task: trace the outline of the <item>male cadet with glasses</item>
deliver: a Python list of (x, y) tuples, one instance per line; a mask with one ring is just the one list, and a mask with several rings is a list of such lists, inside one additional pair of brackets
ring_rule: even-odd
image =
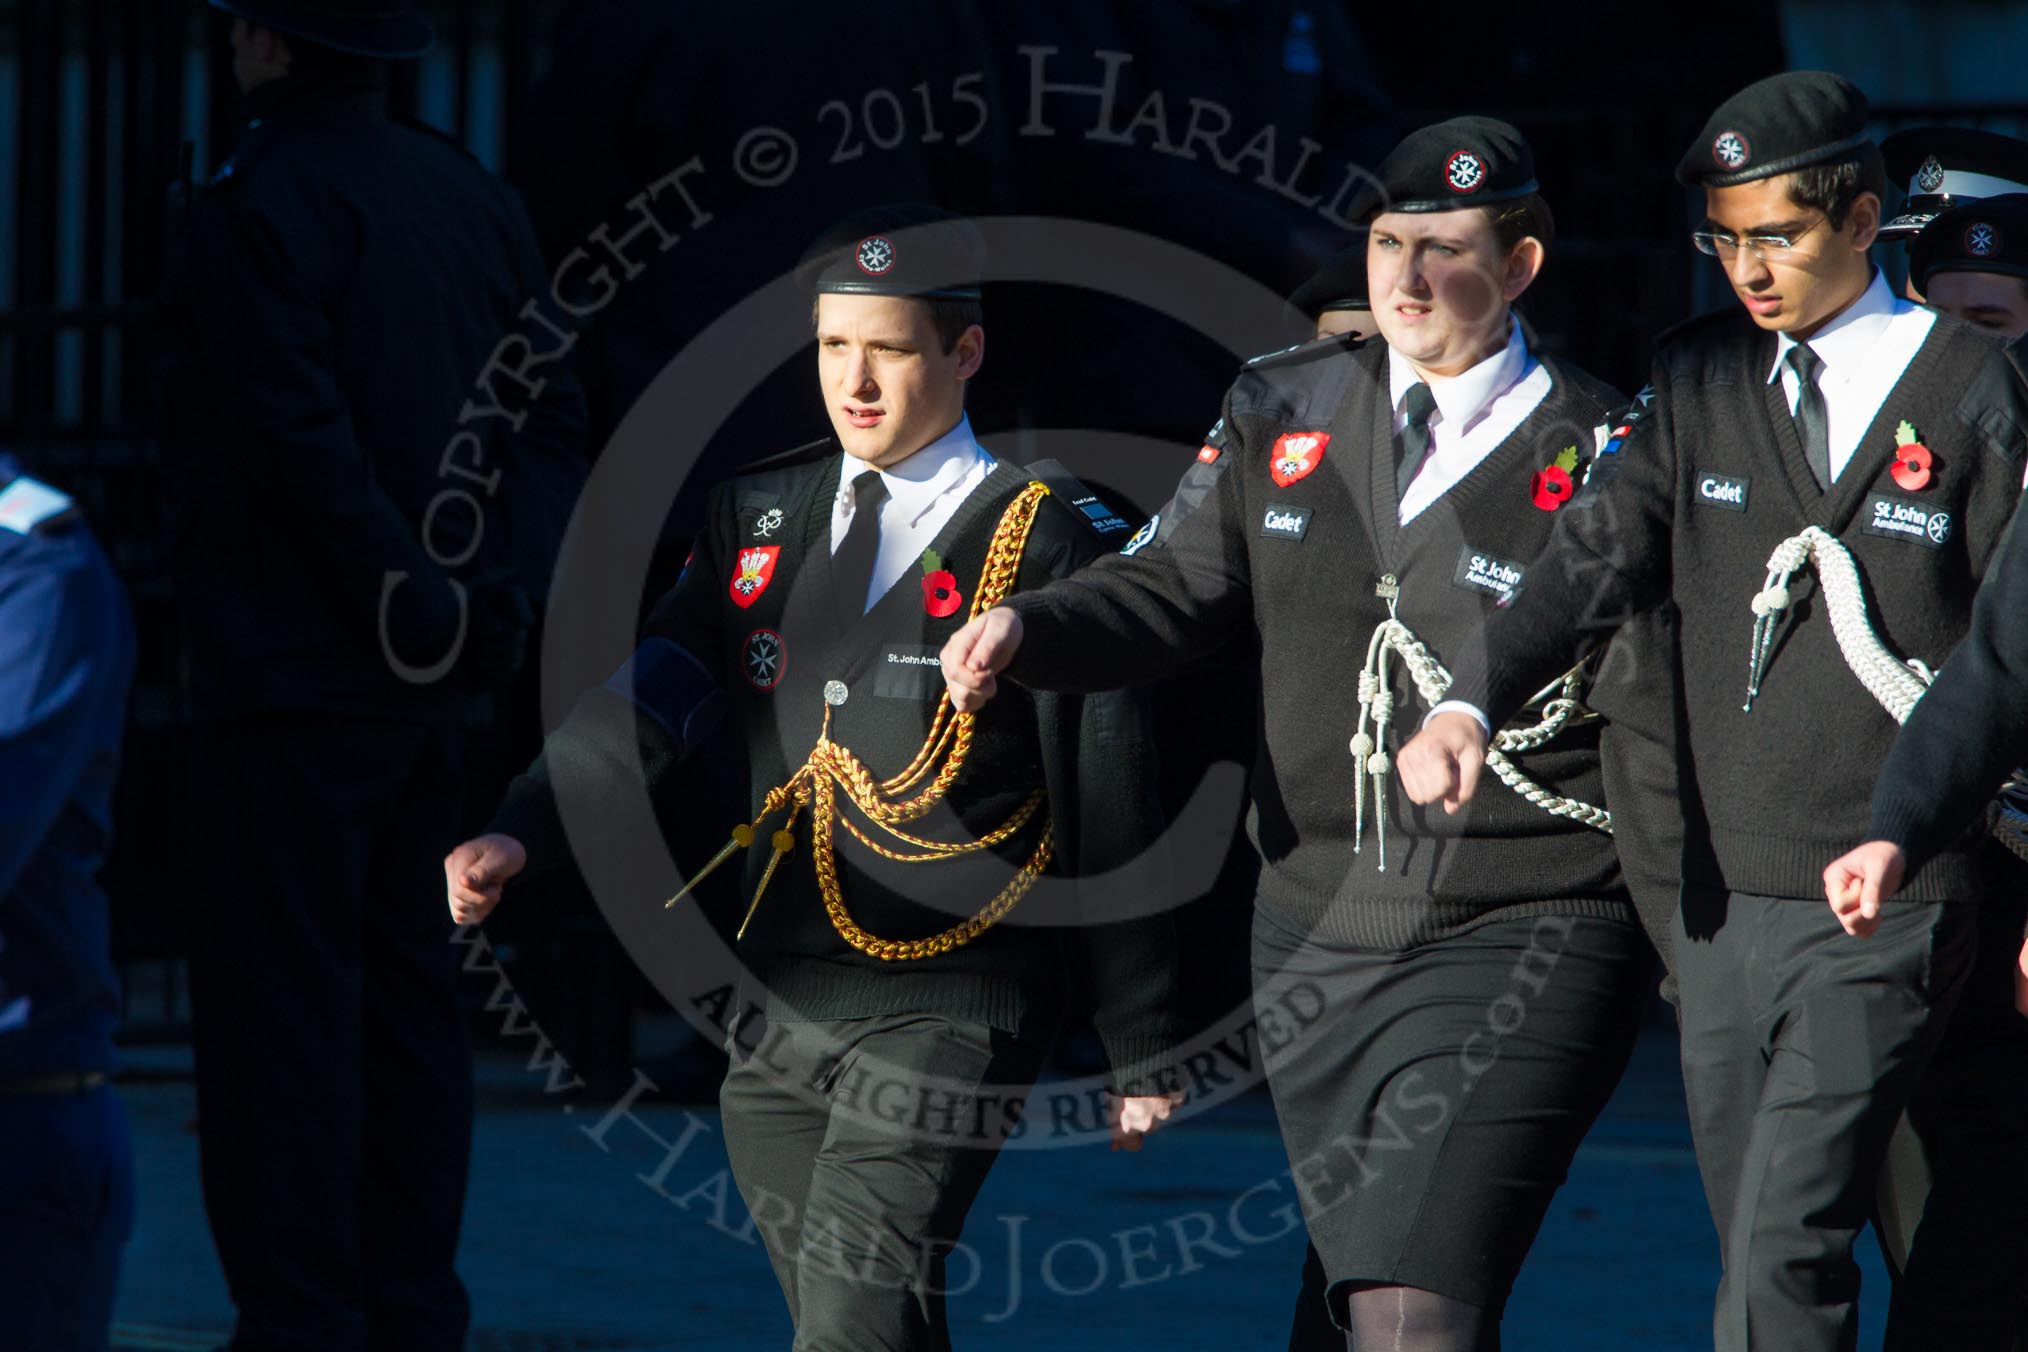
[(96, 879), (110, 844), (110, 812), (135, 651), (132, 624), (121, 585), (70, 498), (25, 475), (11, 457), (0, 452), (0, 1344), (15, 1352), (94, 1352), (107, 1346), (122, 1251), (133, 1223), (134, 1187), (128, 1124), (108, 1077), (113, 1073), (120, 995), (108, 947), (107, 900)]
[(1894, 656), (1939, 664), (1969, 627), (1972, 595), (2019, 498), (2027, 407), (2007, 361), (1972, 329), (1895, 297), (1867, 257), (1879, 223), (1883, 176), (1860, 91), (1827, 72), (1791, 72), (1756, 83), (1722, 104), (1680, 162), (1679, 180), (1703, 188), (1705, 219), (1696, 243), (1719, 259), (1743, 309), (1695, 319), (1664, 338), (1657, 356), (1652, 397), (1621, 450), (1570, 506), (1524, 589), (1487, 621), (1483, 645), (1460, 660), (1452, 695), (1472, 708), (1433, 716), (1399, 761), (1414, 799), (1457, 810), (1478, 788), (1489, 718), (1494, 724), (1631, 615), (1672, 597), (1678, 606), (1690, 769), (1707, 822), (1694, 846), (1674, 938), (1684, 1070), (1698, 1159), (1725, 1260), (1713, 1326), (1718, 1349), (1849, 1350), (1856, 1337), (1859, 1273), (1852, 1246), (1870, 1211), (1889, 1135), (1938, 1041), (1970, 967), (1981, 874), (1969, 848), (1942, 852), (1861, 945), (1821, 905), (1823, 867), (1864, 830), (1864, 798), (1897, 726), (1848, 665), (1839, 642), (1869, 624)]
[[(1947, 126), (1921, 126), (1892, 133), (1880, 143), (1887, 182), (1902, 190), (1901, 206), (1881, 226), (1878, 237), (1882, 244), (1911, 243), (1936, 215), (1955, 206), (1997, 195), (2028, 192), (2028, 142), (1987, 130)], [(1911, 268), (1905, 279), (1904, 294), (1913, 301), (1926, 299)]]
[[(963, 403), (984, 358), (978, 232), (966, 221), (913, 205), (860, 213), (824, 236), (799, 273), (814, 292), (817, 374), (836, 436), (720, 485), (686, 571), (647, 622), (647, 635), (622, 674), (586, 695), (507, 796), (489, 831), (444, 860), (451, 910), (461, 924), (483, 919), (516, 873), (556, 862), (568, 852), (554, 784), (622, 784), (637, 746), (650, 791), (678, 778), (683, 757), (722, 711), (746, 741), (751, 804), (687, 804), (738, 821), (751, 904), (738, 941), (765, 1023), (736, 1022), (721, 1100), (729, 1157), (795, 1320), (797, 1349), (945, 1349), (944, 1260), (1049, 1049), (1068, 979), (1086, 984), (1113, 1075), (1115, 1141), (1133, 1147), (1174, 1105), (1152, 1082), (1172, 1047), (1173, 925), (1156, 896), (1130, 895), (1118, 880), (1075, 888), (1055, 876), (1090, 877), (1129, 863), (1159, 840), (1153, 744), (1136, 700), (1042, 696), (954, 722), (935, 656), (973, 604), (1065, 574), (1106, 548), (1086, 513), (976, 442)], [(913, 1107), (898, 1118), (879, 1104), (897, 1081)]]
[[(171, 502), (171, 564), (186, 630), (199, 884), (187, 926), (205, 1208), (238, 1317), (233, 1349), (462, 1349), (471, 1317), (455, 1266), (471, 1142), (472, 1084), (458, 957), (429, 872), (463, 830), (465, 753), (523, 658), (538, 589), (580, 481), (581, 399), (553, 334), (536, 331), (523, 310), (548, 284), (519, 200), (449, 138), (389, 116), (387, 61), (419, 56), (434, 40), (429, 24), (400, 0), (214, 0), (227, 12), (244, 116), (231, 152), (197, 201), (166, 299), (163, 458)], [(498, 371), (490, 363), (520, 342), (525, 361)]]

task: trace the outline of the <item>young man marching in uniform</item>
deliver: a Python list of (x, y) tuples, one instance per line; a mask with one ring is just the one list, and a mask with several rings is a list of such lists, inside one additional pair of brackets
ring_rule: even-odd
[(1458, 660), (1496, 599), (1515, 588), (1586, 467), (1608, 444), (1621, 397), (1578, 370), (1530, 350), (1509, 307), (1538, 276), (1552, 229), (1525, 141), (1506, 123), (1467, 116), (1414, 132), (1384, 162), (1369, 214), (1369, 293), (1385, 344), (1326, 338), (1249, 364), (1173, 500), (1122, 555), (984, 613), (944, 648), (944, 673), (962, 709), (1049, 689), (1107, 689), (1156, 679), (1238, 632), (1259, 632), (1264, 693), (1250, 830), (1264, 861), (1254, 931), (1255, 998), (1264, 1008), (1288, 981), (1309, 980), (1326, 993), (1318, 1023), (1267, 1064), (1281, 1126), (1335, 1319), (1358, 1346), (1465, 1352), (1496, 1345), (1501, 1309), (1550, 1199), (1629, 1054), (1649, 961), (1602, 824), (1597, 724), (1575, 708), (1575, 676), (1531, 719), (1547, 746), (1516, 755), (1516, 789), (1492, 792), (1467, 819), (1409, 812), (1388, 778), (1390, 726), (1443, 693), (1441, 663)]
[[(1969, 850), (1941, 855), (1868, 946), (1855, 944), (1817, 902), (1824, 865), (1862, 829), (1865, 790), (1896, 729), (1882, 704), (1910, 674), (1899, 658), (1938, 662), (1967, 630), (1972, 597), (2020, 492), (2022, 432), (2028, 413), (2006, 360), (1975, 332), (1894, 297), (1866, 254), (1879, 223), (1882, 174), (1860, 91), (1834, 75), (1804, 71), (1766, 79), (1722, 104), (1677, 171), (1706, 195), (1698, 246), (1720, 259), (1744, 309), (1693, 321), (1663, 341), (1652, 400), (1624, 447), (1565, 515), (1525, 589), (1487, 623), (1483, 649), (1466, 654), (1452, 694), (1498, 724), (1543, 681), (1637, 613), (1669, 597), (1677, 602), (1691, 769), (1705, 815), (1709, 864), (1686, 882), (1675, 938), (1686, 1083), (1699, 1162), (1725, 1258), (1714, 1328), (1722, 1352), (1850, 1348), (1856, 1335), (1855, 1238), (1868, 1217), (1888, 1136), (1941, 1035), (1970, 963), (1979, 871)], [(1416, 800), (1460, 811), (1473, 798), (1486, 738), (1470, 712), (1436, 716), (1400, 756), (1403, 781)]]
[[(887, 208), (846, 221), (809, 257), (820, 378), (837, 438), (722, 485), (686, 572), (655, 612), (628, 668), (586, 697), (507, 796), (490, 832), (444, 861), (454, 916), (480, 919), (524, 864), (554, 861), (566, 848), (551, 779), (568, 765), (598, 782), (621, 774), (637, 740), (651, 789), (670, 778), (721, 705), (744, 734), (753, 797), (726, 853), (748, 845), (745, 888), (754, 900), (739, 934), (767, 1027), (736, 1027), (721, 1101), (729, 1155), (795, 1320), (797, 1349), (932, 1349), (948, 1347), (942, 1264), (1048, 1050), (1071, 971), (1088, 985), (1114, 1076), (1117, 1130), (1131, 1143), (1171, 1109), (1151, 1080), (1171, 1047), (1172, 926), (1142, 898), (1064, 885), (1027, 903), (1059, 922), (1048, 927), (1019, 906), (1038, 876), (1098, 874), (1129, 862), (1158, 839), (1152, 745), (1138, 704), (1123, 698), (1033, 697), (986, 716), (955, 715), (944, 698), (935, 654), (972, 608), (1070, 571), (1104, 548), (1084, 516), (1022, 469), (996, 461), (974, 441), (962, 396), (983, 362), (977, 231), (928, 208)], [(867, 1073), (923, 1091), (924, 1108), (898, 1122), (866, 1099)]]

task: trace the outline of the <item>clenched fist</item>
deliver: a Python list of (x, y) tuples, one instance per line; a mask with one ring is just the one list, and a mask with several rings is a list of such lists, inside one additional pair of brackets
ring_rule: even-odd
[(523, 870), (527, 861), (526, 851), (520, 842), (506, 835), (488, 834), (463, 843), (451, 851), (444, 861), (448, 903), (452, 917), (459, 926), (482, 922), (500, 900), (504, 885)]
[(1833, 861), (1823, 873), (1827, 900), (1844, 930), (1855, 938), (1868, 938), (1878, 929), (1882, 904), (1893, 897), (1902, 883), (1906, 862), (1903, 850), (1889, 841), (1869, 841)]
[(960, 712), (973, 712), (983, 707), (997, 692), (997, 675), (1010, 664), (1023, 638), (1023, 624), (1017, 613), (1004, 607), (994, 607), (968, 622), (949, 639), (941, 652), (941, 663), (954, 708)]
[(1394, 759), (1404, 790), (1416, 804), (1441, 803), (1446, 813), (1455, 813), (1472, 798), (1484, 763), (1487, 738), (1484, 728), (1469, 714), (1446, 712), (1430, 717), (1424, 729), (1403, 746)]

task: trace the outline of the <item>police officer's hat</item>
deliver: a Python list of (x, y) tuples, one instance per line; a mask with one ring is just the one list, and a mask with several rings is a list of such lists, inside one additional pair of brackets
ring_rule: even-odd
[(1935, 215), (1957, 204), (2002, 194), (2028, 192), (2028, 143), (1990, 131), (1949, 127), (1917, 127), (1894, 133), (1881, 144), (1888, 179), (1903, 189), (1905, 197), (1898, 213), (1880, 227), (1881, 238), (1905, 237), (1922, 230)]
[(208, 0), (212, 6), (290, 36), (337, 51), (370, 58), (403, 59), (421, 56), (434, 46), (435, 35), (429, 21), (418, 12), (412, 0)]
[(1916, 236), (1910, 247), (1910, 275), (1918, 289), (1928, 292), (1930, 278), (1938, 272), (1959, 271), (1996, 273), (2028, 277), (2028, 193), (2012, 193), (1966, 202), (1936, 214)]
[(872, 208), (852, 215), (823, 233), (805, 254), (795, 273), (801, 286), (815, 293), (888, 295), (927, 299), (978, 300), (985, 255), (984, 240), (972, 222), (927, 204), (909, 203)]
[(1539, 191), (1531, 148), (1518, 130), (1504, 122), (1489, 117), (1465, 116), (1424, 127), (1406, 136), (1380, 165), (1374, 180), (1366, 184), (1349, 210), (1353, 220), (1369, 221), (1382, 211), (1420, 213), (1450, 211), (1516, 199)]
[(1367, 244), (1361, 231), (1361, 243), (1326, 260), (1315, 273), (1290, 294), (1288, 302), (1292, 308), (1313, 319), (1326, 312), (1346, 310), (1371, 310), (1367, 273)]
[(1689, 186), (1728, 187), (1764, 179), (1817, 164), (1848, 159), (1868, 144), (1866, 97), (1854, 84), (1835, 74), (1818, 70), (1777, 74), (1748, 86), (1722, 103), (1683, 156), (1675, 172), (1679, 182)]

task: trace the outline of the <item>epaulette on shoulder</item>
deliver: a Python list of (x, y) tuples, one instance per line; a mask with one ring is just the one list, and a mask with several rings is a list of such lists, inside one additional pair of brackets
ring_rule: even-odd
[(1555, 382), (1595, 405), (1600, 418), (1609, 418), (1616, 415), (1627, 406), (1628, 401), (1622, 393), (1610, 385), (1573, 364), (1554, 356), (1543, 355), (1538, 358), (1549, 370)]
[(808, 443), (738, 467), (736, 474), (740, 477), (814, 464), (826, 459), (838, 449), (835, 439), (827, 436)]
[(412, 116), (403, 115), (391, 119), (399, 125), (407, 129), (424, 135), (453, 147), (463, 156), (476, 164), (481, 162), (466, 144), (453, 134)]
[(1656, 360), (1675, 377), (1705, 381), (1717, 379), (1722, 347), (1746, 316), (1737, 306), (1729, 306), (1682, 321), (1662, 332), (1655, 341)]
[(271, 143), (271, 124), (263, 119), (257, 119), (250, 123), (231, 150), (203, 185), (205, 192), (218, 191), (243, 180), (251, 167), (257, 164)]
[(1048, 487), (1052, 497), (1109, 549), (1115, 548), (1133, 532), (1134, 523), (1108, 503), (1059, 462), (1045, 458), (1024, 467), (1030, 478)]
[(0, 489), (0, 530), (20, 535), (51, 534), (65, 528), (78, 517), (76, 502), (67, 495), (26, 475), (16, 477)]
[(1253, 357), (1244, 363), (1243, 369), (1250, 371), (1286, 366), (1294, 366), (1329, 358), (1362, 347), (1367, 340), (1346, 334), (1315, 338), (1281, 349)]
[(1231, 411), (1299, 422), (1321, 423), (1334, 415), (1359, 366), (1352, 358), (1374, 344), (1353, 337), (1335, 335), (1251, 360), (1241, 369), (1230, 394)]

